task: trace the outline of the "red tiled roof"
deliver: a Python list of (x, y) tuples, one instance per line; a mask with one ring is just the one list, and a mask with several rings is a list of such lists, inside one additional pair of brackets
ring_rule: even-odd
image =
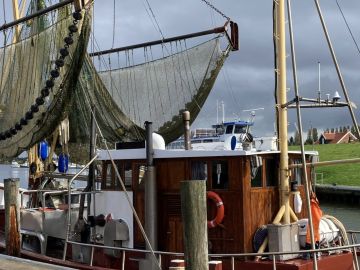
[(349, 133), (350, 136), (354, 138), (353, 134), (349, 131), (345, 131), (345, 132), (332, 133), (328, 133), (326, 132), (322, 134), (325, 140), (330, 141), (330, 143), (335, 144), (337, 143)]
[(326, 141), (327, 140), (333, 140), (335, 137), (335, 133), (323, 133), (323, 135)]

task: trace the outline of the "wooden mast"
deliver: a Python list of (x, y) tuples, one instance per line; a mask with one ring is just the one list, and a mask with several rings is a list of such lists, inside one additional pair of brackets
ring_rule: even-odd
[(289, 192), (289, 179), (288, 156), (288, 146), (287, 123), (288, 123), (287, 116), (287, 108), (281, 105), (287, 104), (286, 87), (286, 54), (285, 31), (285, 0), (278, 0), (278, 10), (276, 18), (276, 21), (278, 33), (278, 51), (277, 55), (278, 59), (278, 87), (277, 92), (278, 100), (279, 130), (280, 163), (280, 205), (285, 207), (285, 212), (283, 217), (283, 221), (286, 225), (290, 223), (290, 215)]
[[(19, 7), (18, 0), (12, 0), (13, 14), (14, 20), (18, 20), (20, 18)], [(17, 25), (15, 27), (15, 34), (13, 40), (15, 42), (17, 42), (19, 38), (20, 34), (20, 27), (21, 26)]]

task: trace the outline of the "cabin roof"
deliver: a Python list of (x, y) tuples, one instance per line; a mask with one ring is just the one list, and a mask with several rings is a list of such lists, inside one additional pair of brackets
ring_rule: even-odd
[(251, 126), (255, 124), (253, 122), (243, 121), (231, 121), (229, 122), (224, 122), (224, 125), (236, 125)]
[(353, 140), (357, 140), (356, 136), (355, 136), (350, 132), (352, 131), (347, 131), (343, 132), (332, 132), (334, 133), (328, 132), (324, 132), (319, 138), (324, 137), (325, 140), (328, 141), (333, 144), (341, 143), (346, 137), (346, 135), (350, 134), (349, 135)]
[[(254, 151), (234, 150), (236, 151), (224, 150), (216, 150), (212, 151), (206, 150), (185, 150), (181, 149), (171, 150), (166, 150), (154, 149), (154, 159), (176, 158), (209, 157), (218, 157), (241, 156), (264, 155), (275, 154), (279, 154), (281, 151), (262, 151), (260, 152)], [(113, 150), (109, 150), (111, 157), (116, 160), (123, 159), (146, 159), (146, 151), (145, 147), (140, 149), (135, 149)], [(109, 160), (110, 158), (106, 150), (98, 150), (99, 155), (98, 160)], [(316, 156), (318, 155), (318, 151), (306, 151), (306, 155)], [(300, 154), (300, 151), (289, 151), (289, 154)]]

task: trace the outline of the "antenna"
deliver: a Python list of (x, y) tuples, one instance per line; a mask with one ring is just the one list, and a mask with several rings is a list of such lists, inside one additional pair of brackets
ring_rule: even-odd
[(222, 113), (222, 123), (226, 122), (225, 121), (225, 108), (224, 101), (221, 101)]
[(294, 122), (294, 126), (295, 126), (297, 132), (299, 133), (299, 129), (297, 124), (298, 123)]
[(318, 99), (319, 103), (321, 99), (321, 64), (319, 60), (318, 62)]
[(264, 110), (264, 109), (262, 106), (261, 108), (257, 108), (251, 109), (241, 110), (244, 112), (250, 112), (251, 117), (249, 121), (250, 122), (252, 122), (255, 117), (255, 112), (259, 110)]
[(218, 118), (219, 112), (219, 102), (220, 101), (216, 100), (216, 124), (219, 124), (219, 116)]

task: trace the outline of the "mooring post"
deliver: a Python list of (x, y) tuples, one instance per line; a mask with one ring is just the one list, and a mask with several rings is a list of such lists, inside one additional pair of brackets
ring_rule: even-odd
[(184, 111), (183, 114), (184, 133), (184, 146), (185, 150), (189, 150), (192, 148), (191, 145), (190, 122), (190, 112), (188, 111)]
[(198, 180), (192, 180), (190, 181), (185, 181), (181, 182), (181, 206), (184, 235), (185, 259), (186, 270), (208, 270), (208, 248), (207, 225), (206, 189), (206, 181)]
[(11, 256), (15, 256), (20, 257), (20, 206), (18, 198), (19, 190), (19, 178), (10, 178), (8, 179), (4, 179), (4, 188), (5, 210), (5, 233), (6, 253)]

